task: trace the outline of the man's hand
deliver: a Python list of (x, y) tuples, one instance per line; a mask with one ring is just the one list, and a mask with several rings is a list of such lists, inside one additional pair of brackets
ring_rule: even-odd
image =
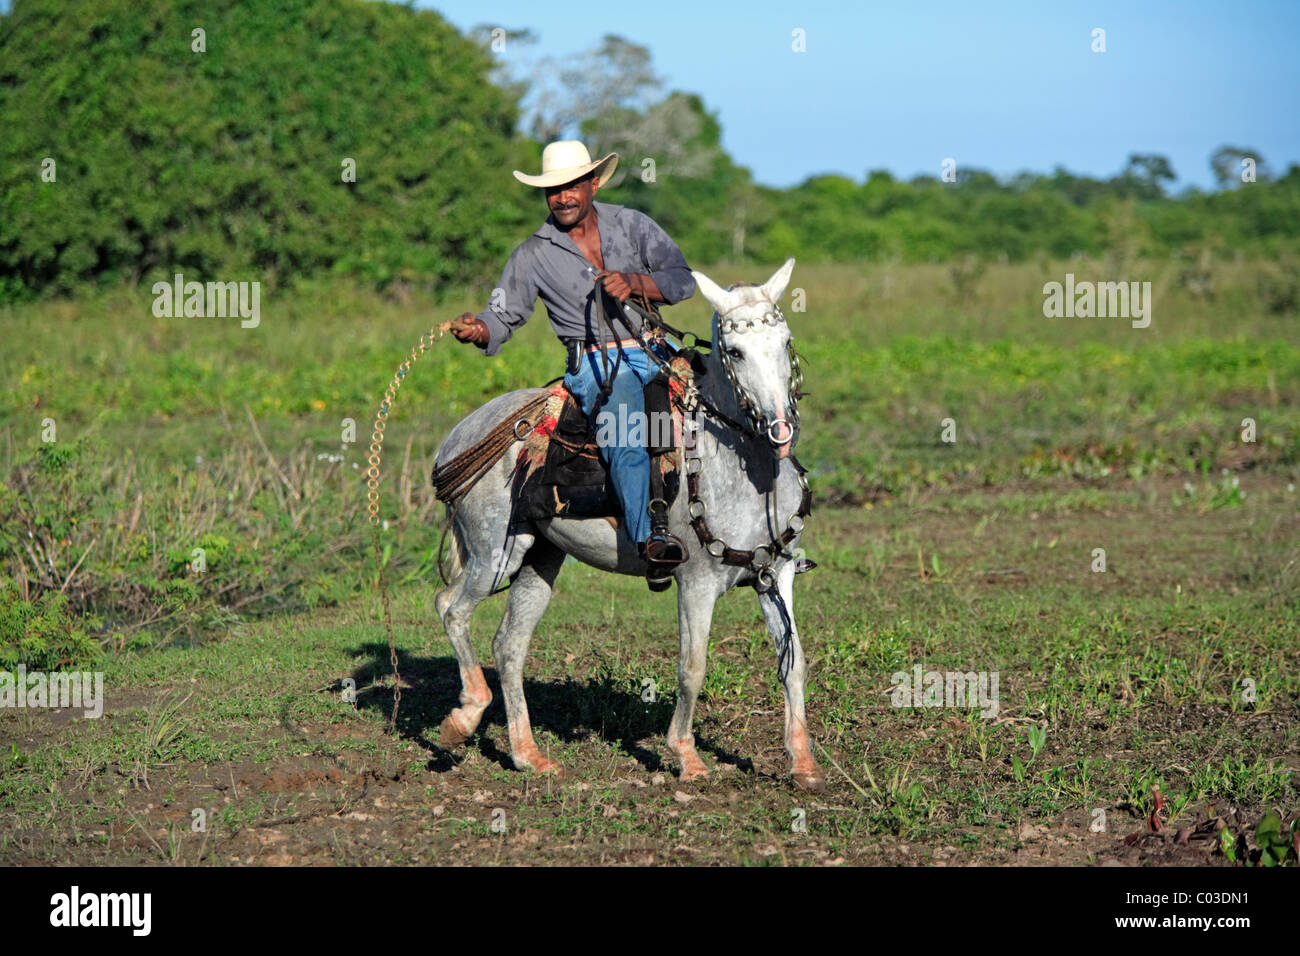
[(649, 274), (623, 273), (612, 271), (603, 271), (598, 276), (603, 279), (604, 287), (608, 293), (622, 303), (633, 294), (643, 295), (653, 301), (664, 301), (663, 296), (653, 278)]
[(602, 271), (598, 276), (603, 279), (604, 289), (616, 299), (621, 302), (625, 301), (635, 290), (630, 280), (635, 280), (635, 276), (613, 271)]
[(640, 278), (648, 278), (644, 276), (639, 276), (635, 273), (625, 272), (602, 272), (600, 277), (604, 279), (604, 291), (621, 302), (627, 302), (629, 296), (641, 290)]
[(450, 331), (459, 341), (471, 343), (481, 346), (486, 346), (490, 339), (490, 333), (485, 323), (478, 319), (471, 313), (465, 313), (455, 319), (443, 324), (442, 331)]

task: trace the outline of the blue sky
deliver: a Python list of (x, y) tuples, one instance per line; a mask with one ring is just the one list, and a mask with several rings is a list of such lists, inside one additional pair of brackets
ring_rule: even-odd
[[(770, 2), (537, 3), (520, 0), (420, 0), (463, 30), (482, 23), (532, 29), (539, 37), (536, 53), (562, 56), (590, 48), (609, 32), (647, 46), (667, 88), (699, 93), (721, 122), (726, 150), (765, 184), (786, 187), (818, 173), (835, 172), (860, 180), (869, 169), (884, 168), (905, 179), (922, 172), (938, 176), (944, 157), (1003, 176), (1023, 170), (1048, 173), (1055, 165), (1098, 177), (1119, 173), (1132, 151), (1167, 155), (1182, 185), (1214, 186), (1208, 156), (1222, 144), (1258, 149), (1275, 173), (1300, 160), (1300, 0), (1250, 2), (968, 2)], [(1092, 53), (1092, 29), (1105, 29), (1106, 53)], [(807, 52), (791, 52), (792, 30), (805, 30)]]

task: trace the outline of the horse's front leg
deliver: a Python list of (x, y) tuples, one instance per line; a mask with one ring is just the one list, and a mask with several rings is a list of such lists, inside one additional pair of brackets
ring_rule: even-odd
[(678, 577), (678, 594), (680, 637), (680, 652), (678, 670), (678, 693), (675, 711), (668, 733), (668, 745), (681, 761), (681, 781), (709, 778), (709, 771), (696, 752), (693, 731), (693, 715), (696, 702), (704, 680), (711, 618), (717, 597), (716, 591), (709, 583), (696, 581), (693, 585), (684, 574)]
[(776, 650), (785, 703), (785, 745), (792, 762), (791, 773), (797, 785), (810, 792), (823, 792), (826, 787), (824, 774), (811, 753), (811, 739), (807, 725), (804, 696), (806, 664), (793, 613), (792, 586), (795, 569), (795, 561), (787, 561), (776, 573), (776, 586), (758, 594), (760, 605)]

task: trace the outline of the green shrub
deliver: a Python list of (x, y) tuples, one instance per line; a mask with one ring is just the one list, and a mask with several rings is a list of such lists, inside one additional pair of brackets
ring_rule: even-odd
[(34, 670), (52, 671), (79, 666), (100, 656), (101, 647), (69, 610), (67, 596), (57, 592), (44, 592), (33, 601), (24, 599), (14, 581), (4, 578), (0, 582), (0, 667), (12, 671), (21, 663)]

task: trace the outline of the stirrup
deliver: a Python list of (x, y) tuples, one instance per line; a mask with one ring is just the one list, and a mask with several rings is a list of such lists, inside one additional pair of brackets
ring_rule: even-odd
[(689, 554), (684, 543), (674, 535), (666, 531), (660, 530), (653, 530), (649, 538), (645, 543), (644, 552), (648, 561), (654, 564), (673, 566), (684, 562), (689, 558)]
[(656, 565), (652, 565), (648, 568), (646, 580), (649, 590), (653, 592), (661, 592), (670, 588), (672, 584), (673, 578), (670, 573), (666, 573), (661, 576), (657, 576)]
[(639, 542), (638, 551), (641, 557), (646, 560), (646, 579), (649, 589), (653, 592), (660, 592), (668, 589), (671, 585), (673, 580), (672, 573), (675, 563), (667, 563), (651, 559), (647, 556), (648, 542)]
[[(652, 496), (648, 504), (650, 519), (650, 534), (642, 549), (643, 556), (650, 562), (672, 566), (682, 563), (688, 559), (689, 555), (685, 544), (668, 530), (668, 502), (660, 495)], [(663, 490), (655, 487), (655, 473), (652, 469), (651, 495)]]

